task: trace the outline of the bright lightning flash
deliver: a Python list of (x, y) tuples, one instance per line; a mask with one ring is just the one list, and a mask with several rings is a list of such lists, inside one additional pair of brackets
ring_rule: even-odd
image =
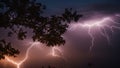
[[(90, 21), (92, 20), (82, 23), (77, 22), (79, 23), (74, 23), (70, 24), (70, 26), (69, 30), (73, 30), (77, 28), (87, 28), (88, 33), (91, 38), (91, 45), (89, 49), (91, 50), (89, 51), (91, 51), (94, 45), (95, 39), (95, 38), (92, 31), (94, 29), (98, 29), (99, 30), (101, 35), (105, 37), (107, 37), (105, 38), (109, 41), (107, 42), (110, 42), (110, 39), (108, 34), (106, 30), (106, 28), (110, 30), (112, 32), (113, 32), (113, 28), (119, 29), (120, 31), (120, 23), (115, 22), (113, 18), (111, 17), (105, 17), (100, 20), (94, 20)], [(117, 14), (117, 16), (118, 16), (118, 15)]]
[(33, 46), (39, 44), (39, 42), (34, 42), (33, 44), (28, 47), (26, 54), (24, 59), (19, 62), (16, 62), (12, 60), (6, 56), (5, 58), (7, 61), (12, 63), (16, 65), (18, 67), (16, 68), (20, 68), (21, 65), (27, 60), (29, 56), (28, 56), (30, 51)]
[(52, 57), (57, 57), (62, 59), (66, 62), (67, 61), (65, 57), (63, 55), (63, 51), (58, 47), (54, 46), (54, 48), (53, 46), (49, 55), (54, 56)]
[[(20, 67), (26, 60), (27, 62), (28, 56), (29, 58), (29, 53), (31, 49), (34, 45), (36, 45), (41, 44), (39, 42), (35, 42), (31, 44), (28, 48), (25, 55), (25, 58), (19, 62), (14, 61), (8, 57), (6, 55), (5, 59), (9, 62), (17, 66), (17, 68), (21, 68)], [(63, 54), (60, 48), (56, 47), (52, 47), (50, 54), (54, 57), (62, 57), (63, 55)], [(63, 59), (64, 59), (64, 58), (63, 57)]]
[[(59, 55), (63, 55), (61, 49), (59, 49), (59, 48), (54, 46), (53, 48), (52, 46), (51, 55), (54, 57), (62, 57)], [(59, 53), (59, 54), (58, 55), (58, 53)]]
[[(112, 32), (113, 32), (113, 28), (119, 29), (120, 31), (120, 24), (114, 21), (115, 20), (111, 17), (105, 17), (100, 20), (95, 20), (89, 21), (82, 23), (74, 23), (70, 24), (70, 26), (69, 30), (73, 30), (77, 28), (85, 28), (86, 29), (87, 27), (87, 31), (89, 35), (91, 38), (91, 45), (89, 49), (91, 50), (89, 51), (91, 51), (94, 45), (95, 39), (94, 35), (93, 34), (92, 30), (98, 28), (96, 29), (100, 30), (100, 34), (104, 36), (104, 38), (105, 36), (108, 41), (111, 39), (109, 39), (109, 35), (107, 33), (106, 28), (107, 28)], [(35, 43), (31, 43), (33, 44), (29, 46), (26, 52), (24, 59), (19, 62), (14, 61), (8, 57), (7, 56), (5, 57), (7, 61), (12, 63), (16, 65), (18, 67), (16, 68), (20, 68), (21, 65), (27, 60), (29, 56), (28, 56), (31, 49), (34, 45), (41, 44), (38, 42), (33, 42)], [(52, 47), (50, 54), (51, 56), (56, 57), (60, 57), (64, 59), (63, 57), (63, 53), (61, 49), (57, 47)], [(120, 16), (116, 15), (118, 17), (120, 17)]]

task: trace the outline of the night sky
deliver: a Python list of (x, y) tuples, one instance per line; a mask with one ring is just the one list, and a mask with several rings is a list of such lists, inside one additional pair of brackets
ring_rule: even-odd
[[(66, 44), (64, 46), (62, 45), (59, 47), (57, 48), (60, 48), (61, 52), (57, 51), (59, 52), (56, 51), (57, 54), (61, 56), (62, 57), (54, 57), (49, 55), (49, 52), (51, 52), (51, 48), (53, 47), (46, 47), (45, 44), (40, 44), (36, 45), (30, 50), (29, 57), (26, 62), (24, 62), (21, 66), (21, 68), (42, 68), (42, 66), (45, 66), (45, 68), (50, 65), (55, 67), (58, 68), (89, 68), (89, 64), (93, 65), (92, 66), (91, 68), (120, 68), (120, 28), (113, 28), (113, 32), (112, 33), (108, 27), (105, 28), (110, 41), (108, 41), (108, 39), (100, 34), (101, 33), (100, 30), (97, 30), (98, 27), (93, 28), (91, 32), (93, 35), (91, 36), (94, 36), (94, 46), (93, 46), (91, 51), (88, 49), (90, 48), (92, 39), (88, 32), (88, 30), (83, 28), (76, 27), (73, 29), (69, 29), (73, 26), (71, 26), (67, 29), (69, 30), (63, 35), (65, 40), (66, 40)], [(44, 15), (49, 15), (47, 16), (54, 14), (60, 14), (63, 12), (64, 8), (73, 8), (73, 10), (77, 10), (79, 14), (81, 14), (84, 16), (76, 23), (88, 23), (92, 21), (93, 24), (95, 20), (96, 21), (99, 21), (106, 17), (112, 17), (112, 19), (118, 23), (120, 23), (120, 0), (37, 0), (37, 2), (40, 2), (47, 6), (47, 8), (44, 13)], [(15, 58), (10, 58), (13, 59), (15, 61), (21, 61), (24, 57), (27, 49), (32, 41), (32, 40), (29, 36), (31, 36), (31, 31), (28, 35), (29, 35), (26, 39), (22, 41), (18, 40), (17, 39), (15, 36), (11, 38), (7, 38), (7, 40), (13, 42), (14, 46), (12, 46), (20, 50), (20, 54)], [(4, 60), (0, 60), (0, 68), (16, 68), (16, 65)], [(1, 28), (0, 29), (0, 37), (2, 38), (6, 38), (6, 31), (8, 31)], [(113, 24), (115, 26), (120, 27), (120, 24), (115, 25)], [(27, 29), (25, 29), (29, 31), (31, 30)], [(111, 22), (111, 23), (113, 22), (109, 21), (107, 22)], [(109, 28), (111, 25), (110, 23)], [(74, 21), (73, 24), (75, 23)]]

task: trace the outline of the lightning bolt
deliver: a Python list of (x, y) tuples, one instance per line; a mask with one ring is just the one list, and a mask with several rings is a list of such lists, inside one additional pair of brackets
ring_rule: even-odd
[(91, 43), (90, 50), (91, 52), (93, 45), (94, 47), (94, 37), (92, 33), (91, 32), (91, 28), (89, 26), (88, 33), (90, 36), (92, 40)]
[(63, 55), (63, 52), (59, 47), (56, 46), (52, 47), (51, 52), (48, 54), (54, 57), (57, 57), (62, 58), (66, 63), (66, 59)]
[(14, 61), (9, 58), (6, 56), (5, 59), (10, 62), (16, 65), (18, 67), (16, 68), (20, 68), (21, 65), (27, 60), (29, 56), (28, 56), (30, 51), (33, 46), (39, 44), (39, 42), (34, 42), (33, 44), (29, 46), (26, 52), (25, 57), (24, 59), (19, 62)]
[[(115, 28), (120, 30), (120, 23), (115, 22), (113, 18), (114, 17), (105, 17), (100, 20), (93, 20), (87, 21), (83, 23), (77, 22), (79, 23), (74, 23), (70, 24), (69, 28), (67, 29), (69, 30), (73, 30), (81, 28), (85, 28), (86, 29), (87, 27), (87, 31), (89, 35), (91, 38), (91, 46), (89, 48), (90, 52), (91, 51), (94, 45), (95, 39), (95, 37), (92, 31), (93, 31), (93, 29), (99, 30), (101, 35), (105, 37), (107, 39), (108, 43), (110, 43), (110, 39), (109, 34), (108, 34), (106, 29), (109, 29), (113, 34), (114, 30), (113, 29)], [(120, 17), (120, 15), (115, 15), (119, 17)]]
[[(62, 56), (63, 55), (61, 49), (59, 49), (59, 48), (54, 46), (53, 48), (52, 46), (51, 54), (52, 56), (57, 57), (62, 57), (60, 56), (61, 54)], [(57, 51), (59, 53), (60, 55), (59, 54), (58, 56)]]
[[(17, 62), (13, 60), (6, 56), (5, 59), (9, 62), (17, 66), (17, 68), (21, 68), (19, 67), (25, 62), (25, 60), (26, 62), (29, 57), (29, 53), (33, 46), (36, 45), (41, 44), (39, 42), (35, 42), (31, 44), (28, 48), (25, 55), (24, 59), (19, 62)], [(51, 56), (56, 57), (62, 57), (63, 55), (62, 50), (59, 48), (54, 46), (54, 48), (53, 46), (50, 52)], [(64, 58), (63, 57), (63, 59), (64, 59)]]
[[(111, 17), (105, 17), (100, 20), (96, 20), (88, 21), (83, 23), (77, 22), (79, 23), (74, 23), (70, 24), (69, 28), (70, 27), (68, 30), (73, 30), (77, 28), (78, 29), (79, 28), (83, 28), (87, 29), (87, 32), (91, 39), (91, 46), (89, 48), (90, 52), (94, 46), (95, 38), (95, 37), (92, 31), (94, 31), (92, 30), (97, 28), (97, 30), (99, 30), (101, 35), (105, 37), (108, 41), (109, 43), (110, 41), (110, 39), (106, 29), (107, 28), (112, 32), (114, 32), (113, 28), (118, 29), (120, 30), (120, 23), (115, 22), (113, 18)], [(38, 43), (40, 42), (35, 42), (29, 46), (26, 52), (24, 59), (19, 62), (14, 61), (8, 57), (7, 56), (5, 57), (7, 61), (12, 63), (18, 67), (16, 68), (20, 68), (20, 66), (27, 60), (29, 56), (28, 56), (30, 51), (34, 45), (40, 44)], [(52, 46), (51, 53), (50, 51), (51, 56), (56, 57), (60, 57), (64, 59), (62, 50), (59, 48), (54, 46), (53, 48)], [(120, 17), (120, 15), (115, 15), (118, 17)]]

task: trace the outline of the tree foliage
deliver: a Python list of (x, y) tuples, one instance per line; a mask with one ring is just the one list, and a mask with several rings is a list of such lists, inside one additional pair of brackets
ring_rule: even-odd
[(0, 40), (0, 59), (4, 59), (6, 57), (3, 55), (12, 56), (16, 57), (16, 54), (19, 54), (19, 51), (11, 47), (11, 43), (10, 42), (8, 43), (4, 41), (6, 40)]
[[(64, 34), (67, 29), (68, 25), (71, 21), (78, 21), (80, 17), (82, 17), (83, 16), (77, 13), (77, 12), (72, 10), (71, 8), (69, 9), (65, 9), (65, 10), (61, 15), (57, 15), (45, 16), (42, 15), (46, 8), (46, 6), (41, 4), (42, 3), (37, 3), (36, 0), (0, 0), (0, 28), (5, 28), (5, 29), (7, 28), (11, 30), (11, 31), (8, 32), (8, 36), (13, 36), (11, 35), (16, 34), (18, 39), (20, 40), (24, 40), (27, 36), (27, 32), (29, 31), (25, 31), (22, 27), (28, 28), (32, 30), (33, 32), (33, 34), (31, 38), (34, 40), (32, 41), (36, 41), (36, 40), (41, 42), (42, 43), (46, 44), (48, 46), (53, 46), (58, 45), (65, 44), (65, 41), (61, 35)], [(0, 50), (5, 48), (5, 44), (4, 47), (1, 47)], [(1, 51), (1, 55), (3, 51), (4, 52), (4, 50)], [(4, 54), (2, 55), (6, 55), (8, 54)], [(16, 26), (17, 28), (14, 27)], [(13, 50), (16, 51), (18, 50)], [(17, 53), (19, 52), (14, 52)]]

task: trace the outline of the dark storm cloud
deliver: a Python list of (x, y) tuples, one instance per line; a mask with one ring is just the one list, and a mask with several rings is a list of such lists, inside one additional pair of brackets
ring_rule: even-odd
[(95, 5), (94, 5), (90, 7), (92, 11), (93, 10), (98, 12), (102, 12), (107, 14), (120, 13), (120, 6), (119, 8), (120, 4), (97, 4)]
[[(38, 0), (36, 1), (41, 2), (48, 7), (47, 8), (46, 10), (48, 11), (44, 11), (48, 14), (55, 14), (55, 13), (59, 14), (64, 11), (62, 10), (65, 8), (72, 8), (76, 10), (76, 9), (81, 10), (83, 10), (84, 12), (89, 11), (93, 9), (95, 9), (95, 8), (100, 10), (101, 9), (101, 10), (107, 7), (109, 7), (107, 9), (112, 7), (113, 9), (115, 6), (115, 4), (118, 8), (119, 6), (120, 1), (118, 0), (51, 0), (53, 1), (49, 0)], [(111, 7), (108, 5), (109, 3), (111, 6)], [(92, 8), (90, 7), (93, 6)], [(99, 8), (100, 5), (100, 9)], [(84, 11), (85, 9), (86, 11)], [(96, 6), (98, 7), (95, 7)]]

